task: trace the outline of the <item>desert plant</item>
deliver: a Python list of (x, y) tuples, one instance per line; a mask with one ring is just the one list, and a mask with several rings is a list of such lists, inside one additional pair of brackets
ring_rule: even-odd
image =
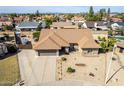
[(37, 31), (33, 33), (33, 38), (36, 40), (34, 41), (38, 41), (40, 36), (40, 31)]
[(75, 71), (76, 70), (70, 67), (68, 67), (67, 70), (68, 73), (74, 73)]
[(112, 56), (112, 60), (115, 61), (117, 59), (113, 57)]
[(67, 61), (67, 58), (66, 57), (62, 57), (61, 60), (63, 61)]

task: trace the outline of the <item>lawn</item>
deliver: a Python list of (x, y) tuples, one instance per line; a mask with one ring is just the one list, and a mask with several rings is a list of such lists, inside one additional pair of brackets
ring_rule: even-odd
[(13, 85), (19, 81), (20, 79), (19, 64), (18, 66), (17, 56), (15, 55), (8, 57), (4, 59), (0, 60), (0, 85)]

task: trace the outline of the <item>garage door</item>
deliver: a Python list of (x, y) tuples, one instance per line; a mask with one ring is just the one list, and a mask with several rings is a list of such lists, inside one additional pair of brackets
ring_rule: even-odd
[(38, 55), (41, 56), (57, 56), (57, 52), (58, 51), (54, 50), (49, 51), (51, 50), (48, 50), (44, 51), (38, 51)]

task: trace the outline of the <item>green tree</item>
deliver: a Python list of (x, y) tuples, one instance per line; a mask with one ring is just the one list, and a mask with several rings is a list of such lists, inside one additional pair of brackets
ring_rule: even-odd
[(46, 28), (50, 28), (51, 23), (52, 25), (52, 20), (47, 18), (46, 20), (45, 18)]
[(88, 15), (91, 17), (95, 16), (94, 15), (94, 11), (92, 6), (90, 6), (89, 13)]
[(110, 20), (110, 15), (111, 11), (109, 7), (107, 13), (107, 20)]
[(37, 31), (33, 33), (33, 37), (35, 41), (38, 41), (40, 36), (40, 31)]
[(113, 35), (113, 31), (108, 31), (108, 35), (112, 36)]
[(35, 14), (36, 14), (37, 18), (40, 14), (38, 10), (37, 10)]
[(6, 30), (13, 30), (13, 26), (9, 25), (11, 26), (5, 25), (3, 27), (4, 32)]
[(68, 14), (67, 17), (68, 21), (69, 20), (73, 19), (71, 18), (75, 16), (72, 14)]
[(111, 38), (107, 39), (103, 38), (99, 41), (101, 41), (100, 44), (101, 48), (102, 47), (100, 51), (106, 53), (104, 52), (112, 51), (112, 50), (114, 46), (114, 44), (118, 41), (114, 38)]
[(29, 21), (32, 21), (35, 16), (34, 14), (29, 14)]
[(89, 10), (88, 14), (86, 14), (85, 19), (88, 21), (100, 21), (101, 19), (99, 14), (94, 14), (94, 11), (92, 5)]
[(102, 8), (104, 9), (100, 9), (99, 14), (101, 19), (104, 17), (106, 17), (106, 9)]

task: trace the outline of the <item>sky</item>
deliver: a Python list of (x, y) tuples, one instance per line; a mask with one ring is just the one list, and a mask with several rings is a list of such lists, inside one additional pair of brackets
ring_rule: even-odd
[[(0, 6), (0, 13), (35, 13), (37, 9), (38, 10), (39, 10), (40, 13), (75, 13), (88, 12), (89, 8), (89, 6)], [(93, 7), (95, 12), (102, 8), (108, 9), (109, 7), (111, 10), (111, 12), (120, 12), (118, 13), (124, 12), (124, 6), (95, 6)]]

